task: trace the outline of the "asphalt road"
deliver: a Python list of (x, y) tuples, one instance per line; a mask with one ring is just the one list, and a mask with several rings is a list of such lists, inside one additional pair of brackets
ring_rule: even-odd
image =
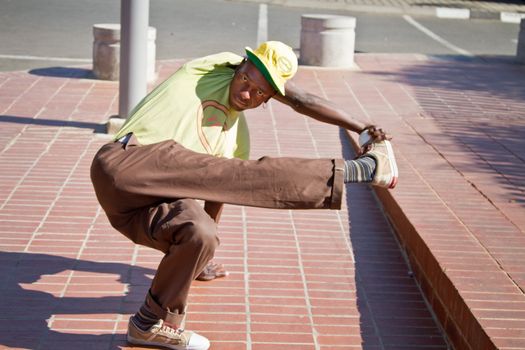
[[(86, 0), (82, 1), (60, 0), (0, 0), (0, 70), (5, 71), (69, 65), (89, 64), (92, 53), (92, 25), (96, 23), (119, 23), (120, 0)], [(416, 53), (442, 55), (498, 55), (515, 56), (519, 25), (487, 20), (458, 20), (396, 15), (338, 12), (317, 9), (316, 13), (334, 13), (357, 17), (356, 42), (356, 51), (380, 53)], [(157, 27), (157, 59), (196, 57), (224, 50), (242, 53), (244, 46), (255, 46), (261, 34), (259, 20), (260, 4), (218, 0), (152, 0), (150, 4), (150, 25)], [(264, 29), (266, 38), (285, 41), (295, 48), (299, 48), (301, 15), (315, 12), (311, 9), (291, 8), (279, 6), (267, 6), (267, 25)]]

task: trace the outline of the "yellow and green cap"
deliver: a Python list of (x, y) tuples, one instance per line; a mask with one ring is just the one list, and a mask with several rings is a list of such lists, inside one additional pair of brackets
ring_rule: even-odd
[(255, 51), (248, 47), (245, 48), (248, 59), (253, 63), (270, 83), (281, 95), (285, 95), (285, 83), (294, 76), (297, 71), (298, 65), (297, 57), (293, 51), (292, 48), (281, 42), (277, 41), (269, 41), (262, 43)]

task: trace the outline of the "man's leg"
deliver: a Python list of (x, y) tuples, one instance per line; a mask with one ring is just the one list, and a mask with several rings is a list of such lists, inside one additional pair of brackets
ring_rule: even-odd
[[(97, 197), (113, 226), (135, 242), (156, 247), (155, 239), (143, 233), (150, 232), (152, 218), (161, 218), (157, 225), (161, 230), (170, 226), (165, 224), (178, 210), (166, 210), (167, 215), (156, 216), (147, 209), (142, 209), (141, 214), (136, 216), (133, 227), (144, 227), (145, 231), (129, 230), (129, 214), (143, 208), (154, 207), (163, 202), (170, 203), (182, 198), (192, 198), (233, 204), (282, 209), (340, 209), (343, 185), (343, 160), (283, 158), (264, 158), (254, 161), (218, 158), (193, 152), (171, 141), (145, 146), (124, 145), (117, 143), (105, 145), (97, 154), (92, 165), (91, 174)], [(188, 259), (194, 262), (191, 268), (181, 272), (181, 281), (172, 281), (173, 274), (165, 273), (176, 259), (171, 258), (181, 253), (177, 247), (176, 239), (166, 248), (161, 248), (167, 255), (159, 267), (159, 275), (169, 277), (155, 277), (151, 290), (141, 311), (147, 317), (155, 318), (166, 312), (164, 319), (177, 321), (176, 315), (182, 311), (191, 281), (204, 266), (208, 258), (198, 261), (194, 260), (195, 249)], [(162, 336), (180, 336), (164, 329), (162, 323), (154, 330), (163, 330)], [(146, 337), (137, 327), (134, 336)]]
[[(342, 162), (328, 159), (314, 160), (286, 158), (265, 158), (255, 161), (217, 158), (190, 151), (172, 141), (146, 146), (133, 146), (133, 138), (126, 146), (116, 142), (105, 146), (97, 153), (91, 167), (91, 178), (99, 201), (114, 227), (134, 242), (162, 250), (165, 254), (147, 297), (139, 313), (130, 320), (128, 336), (132, 342), (147, 344), (144, 340), (157, 335), (164, 341), (187, 343), (193, 339), (205, 349), (207, 340), (197, 335), (176, 332), (176, 326), (167, 328), (164, 322), (178, 324), (186, 304), (186, 298), (192, 281), (211, 257), (217, 243), (215, 223), (201, 208), (197, 208), (193, 201), (178, 200), (182, 198), (192, 198), (225, 203), (273, 208), (340, 208), (343, 184)], [(154, 325), (148, 330), (143, 330), (158, 317), (162, 321)], [(190, 219), (182, 220), (186, 215)]]
[[(92, 176), (95, 187), (99, 187), (103, 195), (97, 191), (98, 198), (104, 209), (109, 208), (124, 212), (151, 205), (166, 199), (191, 198), (223, 203), (281, 209), (339, 209), (341, 205), (343, 186), (343, 160), (324, 159), (274, 158), (265, 157), (258, 160), (225, 159), (193, 152), (172, 141), (166, 141), (153, 145), (124, 147), (117, 143), (105, 146), (97, 156), (92, 168)], [(98, 174), (108, 174), (103, 177)]]
[(219, 242), (216, 232), (216, 224), (195, 200), (183, 199), (167, 203), (163, 203), (154, 207), (140, 209), (130, 215), (127, 227), (122, 228), (129, 235), (135, 237), (137, 243), (163, 251), (165, 254), (159, 265), (146, 299), (138, 312), (130, 319), (128, 335), (128, 340), (133, 343), (147, 345), (163, 345), (167, 341), (172, 345), (184, 348), (185, 346), (198, 348), (199, 344), (205, 350), (209, 342), (204, 338), (189, 331), (180, 332), (180, 336), (170, 340), (170, 334), (155, 334), (156, 328), (151, 329), (162, 319), (164, 326), (175, 330), (183, 327), (183, 320), (190, 286), (192, 282), (212, 257)]

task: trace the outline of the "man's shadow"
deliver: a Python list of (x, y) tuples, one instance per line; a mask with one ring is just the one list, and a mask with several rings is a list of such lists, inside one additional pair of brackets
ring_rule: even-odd
[[(61, 348), (76, 349), (117, 349), (119, 345), (126, 345), (124, 332), (103, 331), (75, 330), (74, 322), (85, 322), (83, 316), (95, 314), (104, 318), (104, 314), (108, 314), (107, 320), (116, 320), (120, 316), (123, 322), (128, 321), (120, 315), (134, 313), (142, 301), (150, 285), (154, 270), (120, 263), (94, 262), (44, 254), (0, 252), (0, 346), (31, 349), (57, 349)], [(98, 297), (74, 297), (67, 294), (87, 295), (95, 289), (90, 287), (89, 283), (97, 283), (96, 277), (115, 275), (115, 283), (127, 284), (128, 288), (125, 296), (121, 295)], [(65, 326), (68, 333), (52, 330), (47, 324), (53, 315), (69, 315), (68, 318), (74, 318), (73, 325)], [(80, 279), (87, 282), (81, 286), (79, 291), (69, 291), (64, 289)], [(86, 276), (86, 272), (93, 273), (93, 276)], [(34, 284), (40, 280), (46, 284)], [(100, 322), (107, 326), (108, 322)], [(77, 283), (73, 288), (79, 288)]]

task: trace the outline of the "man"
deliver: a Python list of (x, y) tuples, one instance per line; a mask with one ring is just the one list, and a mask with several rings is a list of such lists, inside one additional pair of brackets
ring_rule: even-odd
[[(141, 309), (129, 320), (128, 339), (129, 343), (192, 350), (209, 349), (209, 340), (182, 327), (190, 285), (210, 261), (218, 244), (217, 225), (223, 203), (281, 209), (340, 209), (344, 182), (370, 182), (375, 185), (393, 188), (397, 180), (397, 168), (391, 146), (382, 130), (353, 120), (343, 111), (326, 100), (304, 92), (289, 82), (297, 70), (297, 59), (291, 48), (282, 43), (272, 41), (261, 44), (256, 50), (246, 49), (247, 59), (227, 52), (188, 62), (141, 101), (117, 135), (114, 142), (103, 146), (94, 159), (91, 170), (92, 181), (99, 201), (113, 227), (136, 243), (165, 252)], [(242, 111), (257, 107), (272, 97), (297, 111), (320, 121), (337, 125), (368, 137), (366, 153), (356, 160), (326, 159), (269, 158), (249, 160), (249, 139), (247, 126)], [(204, 208), (197, 203), (195, 199), (204, 201)]]

